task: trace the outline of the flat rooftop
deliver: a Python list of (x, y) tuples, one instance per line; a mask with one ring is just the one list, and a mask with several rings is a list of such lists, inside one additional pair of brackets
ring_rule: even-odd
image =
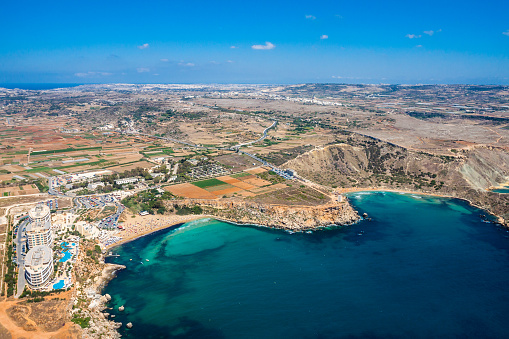
[(46, 264), (50, 262), (53, 254), (51, 248), (45, 245), (38, 245), (29, 250), (26, 256), (25, 261), (25, 265), (33, 267), (40, 266)]
[(29, 213), (29, 217), (33, 219), (39, 219), (44, 217), (51, 212), (48, 206), (44, 204), (40, 204), (30, 210)]

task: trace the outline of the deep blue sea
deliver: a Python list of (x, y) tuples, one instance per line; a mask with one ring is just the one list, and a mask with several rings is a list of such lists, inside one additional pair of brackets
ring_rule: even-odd
[[(238, 226), (209, 219), (187, 223), (175, 229), (161, 231), (118, 247), (114, 251), (121, 256), (110, 261), (128, 266), (104, 290), (112, 296), (109, 312), (125, 325), (119, 330), (125, 338), (441, 338), (507, 338), (509, 334), (509, 234), (507, 230), (480, 217), (484, 212), (458, 200), (394, 193), (368, 192), (350, 194), (349, 199), (361, 213), (367, 212), (372, 219), (339, 229), (293, 234), (271, 229)], [(126, 322), (133, 322), (133, 329), (125, 329)], [(125, 312), (117, 311), (120, 305), (125, 305)]]
[(48, 90), (52, 89), (61, 88), (73, 87), (82, 85), (83, 84), (69, 83), (0, 83), (0, 88), (14, 89), (35, 90)]

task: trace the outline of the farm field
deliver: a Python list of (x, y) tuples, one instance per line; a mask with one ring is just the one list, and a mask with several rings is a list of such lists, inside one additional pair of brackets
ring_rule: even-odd
[[(251, 197), (287, 187), (287, 185), (281, 183), (273, 184), (269, 181), (257, 177), (257, 176), (247, 172), (243, 172), (228, 176), (223, 176), (211, 179), (204, 180), (191, 183), (181, 184), (165, 187), (165, 189), (175, 195), (187, 198), (208, 199), (216, 199), (222, 197), (235, 195), (245, 197)], [(251, 169), (251, 171), (262, 173), (266, 172), (265, 168)]]

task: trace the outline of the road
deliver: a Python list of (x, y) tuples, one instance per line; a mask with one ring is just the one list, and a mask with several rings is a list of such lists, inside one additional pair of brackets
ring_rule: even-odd
[(264, 130), (262, 135), (259, 139), (245, 143), (239, 144), (231, 147), (230, 149), (233, 150), (239, 149), (240, 147), (250, 145), (256, 143), (265, 139), (268, 135), (268, 131), (276, 126), (278, 122), (278, 120), (274, 120), (273, 124)]
[[(18, 272), (17, 291), (15, 298), (19, 297), (23, 291), (26, 283), (25, 279), (24, 258), (22, 255), (22, 247), (23, 243), (21, 239), (25, 237), (24, 236), (26, 231), (26, 227), (28, 223), (28, 218), (24, 219), (19, 226), (16, 239), (13, 241), (16, 245), (17, 255)], [(25, 247), (27, 242), (24, 242)]]
[[(135, 134), (155, 138), (181, 144), (199, 149), (222, 149), (218, 147), (204, 147), (200, 145), (190, 143), (176, 139), (165, 137), (161, 137), (149, 134), (143, 133), (138, 132), (134, 130), (135, 131), (124, 132), (130, 134)], [(250, 145), (261, 141), (265, 139), (268, 135), (268, 131), (273, 128), (278, 124), (278, 120), (274, 120), (272, 125), (267, 128), (263, 131), (262, 135), (259, 139), (252, 141), (240, 144), (230, 147), (230, 150), (236, 150), (243, 146)], [(50, 185), (50, 191), (51, 189), (51, 183)]]

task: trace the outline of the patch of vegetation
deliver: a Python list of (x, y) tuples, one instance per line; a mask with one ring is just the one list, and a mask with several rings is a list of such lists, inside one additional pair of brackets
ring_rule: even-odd
[(89, 317), (83, 318), (79, 315), (78, 314), (74, 314), (72, 319), (70, 320), (73, 322), (77, 324), (82, 328), (86, 328), (90, 327), (90, 325), (89, 323), (91, 318)]
[(176, 214), (179, 215), (199, 214), (201, 214), (203, 213), (203, 209), (199, 206), (198, 205), (191, 207), (185, 206), (181, 206), (175, 205)]
[(159, 193), (156, 189), (151, 189), (153, 190), (144, 191), (132, 196), (124, 198), (121, 203), (128, 208), (134, 213), (138, 213), (142, 211), (146, 211), (152, 214), (158, 213), (159, 214), (163, 214), (166, 212), (166, 208), (164, 205), (164, 200), (171, 200), (175, 198), (170, 192)]
[(60, 153), (78, 151), (83, 151), (100, 150), (103, 148), (101, 147), (88, 147), (86, 148), (69, 148), (56, 150), (40, 151), (36, 151), (32, 152), (32, 155), (40, 155), (49, 154)]
[(239, 178), (249, 176), (253, 174), (251, 174), (246, 172), (242, 172), (240, 173), (239, 173), (231, 175), (232, 178)]
[(220, 180), (213, 178), (214, 179), (209, 179), (191, 183), (194, 185), (200, 188), (204, 188), (222, 185), (228, 184)]
[(287, 180), (286, 179), (278, 175), (273, 171), (266, 171), (268, 172), (259, 173), (258, 176), (259, 177), (264, 180), (270, 181), (272, 184), (276, 184), (285, 182)]

